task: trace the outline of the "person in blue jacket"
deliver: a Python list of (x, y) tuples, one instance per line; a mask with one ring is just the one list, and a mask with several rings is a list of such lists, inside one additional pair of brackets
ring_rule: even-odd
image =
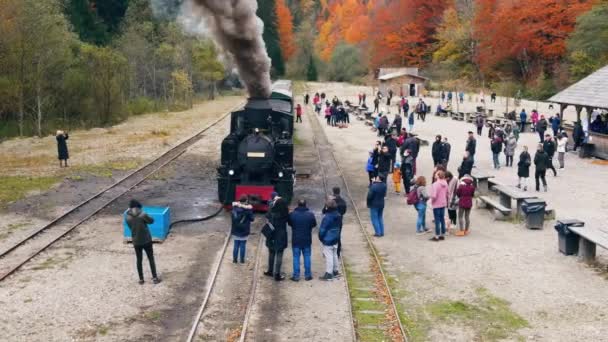
[(551, 118), (550, 119), (551, 126), (553, 131), (553, 136), (557, 138), (561, 125), (561, 121), (559, 115), (560, 114), (557, 114)]
[(253, 212), (253, 207), (248, 202), (248, 197), (244, 195), (240, 197), (239, 202), (233, 202), (232, 206), (232, 221), (231, 234), (234, 241), (233, 256), (233, 263), (237, 263), (237, 259), (240, 254), (240, 262), (245, 264), (246, 244), (250, 231), (250, 226), (254, 219)]
[(370, 187), (367, 196), (367, 206), (370, 210), (370, 214), (373, 227), (375, 232), (374, 236), (379, 237), (384, 236), (383, 209), (384, 209), (385, 199), (387, 192), (387, 186), (385, 182), (384, 176), (379, 176), (374, 179), (374, 181)]
[(312, 230), (317, 226), (315, 215), (307, 208), (307, 202), (303, 199), (298, 200), (298, 206), (291, 212), (288, 219), (288, 223), (292, 228), (292, 241), (293, 263), (293, 273), (291, 279), (293, 281), (299, 281), (300, 275), (300, 255), (303, 255), (304, 261), (304, 272), (306, 281), (312, 280), (311, 263)]
[(335, 200), (331, 199), (326, 201), (325, 208), (325, 214), (321, 223), (318, 236), (322, 244), (323, 254), (325, 258), (326, 268), (326, 273), (319, 279), (327, 281), (340, 276), (339, 270), (339, 262), (337, 253), (338, 245), (340, 238), (342, 222), (342, 216), (339, 214)]
[(522, 134), (525, 130), (525, 126), (527, 119), (527, 114), (525, 110), (526, 109), (522, 109), (522, 110), (520, 113), (520, 130)]
[(366, 172), (368, 173), (369, 181), (369, 185), (371, 186), (373, 180), (376, 176), (376, 172), (374, 160), (374, 153), (373, 151), (369, 151), (369, 155), (366, 166)]

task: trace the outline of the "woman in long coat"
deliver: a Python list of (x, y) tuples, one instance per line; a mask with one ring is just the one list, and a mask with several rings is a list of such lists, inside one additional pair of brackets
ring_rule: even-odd
[(523, 150), (519, 156), (518, 169), (518, 178), (519, 178), (517, 187), (522, 189), (522, 182), (523, 184), (523, 190), (527, 192), (527, 183), (529, 176), (529, 171), (531, 163), (531, 157), (528, 151), (528, 147), (523, 145)]
[(285, 276), (281, 274), (281, 271), (283, 252), (287, 247), (288, 242), (287, 231), (287, 224), (289, 213), (287, 202), (282, 197), (276, 197), (274, 202), (267, 217), (270, 222), (274, 227), (272, 239), (266, 239), (266, 245), (269, 251), (268, 269), (264, 274), (268, 276), (273, 276), (278, 281), (284, 280)]
[(62, 167), (63, 166), (62, 161), (64, 162), (66, 168), (68, 166), (67, 161), (69, 158), (69, 154), (67, 145), (67, 141), (69, 137), (67, 133), (60, 130), (56, 133), (57, 146), (58, 150), (58, 156), (60, 167)]

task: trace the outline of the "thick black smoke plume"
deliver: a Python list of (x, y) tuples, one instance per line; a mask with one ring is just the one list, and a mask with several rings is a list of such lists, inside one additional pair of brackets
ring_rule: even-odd
[(240, 78), (245, 85), (251, 97), (269, 97), (271, 92), (271, 82), (270, 73), (271, 61), (267, 54), (265, 44), (262, 37), (263, 29), (263, 22), (256, 16), (257, 0), (187, 0), (181, 10), (192, 13), (181, 13), (190, 19), (199, 18), (199, 25), (203, 25), (220, 46), (231, 56), (236, 64)]

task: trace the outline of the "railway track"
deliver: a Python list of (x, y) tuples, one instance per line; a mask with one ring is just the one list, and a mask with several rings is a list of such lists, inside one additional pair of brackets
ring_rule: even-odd
[[(354, 200), (343, 172), (324, 131), (320, 124), (318, 119), (312, 115), (307, 115), (311, 123), (313, 131), (313, 141), (317, 151), (323, 177), (323, 184), (327, 194), (329, 193), (328, 178), (323, 166), (323, 161), (331, 163), (336, 167), (337, 175), (334, 180), (335, 185), (340, 185), (345, 189), (355, 213), (356, 221), (371, 253), (379, 271), (382, 279), (383, 292), (387, 293), (390, 300), (390, 309), (396, 319), (392, 324), (398, 325), (399, 331), (403, 341), (408, 341), (408, 332), (401, 322), (393, 294), (388, 282), (379, 256), (370, 236), (363, 223), (360, 213)], [(354, 336), (356, 336), (353, 315), (353, 309), (350, 297), (350, 290), (349, 293), (350, 314)], [(341, 258), (343, 274), (346, 274), (343, 260)], [(348, 290), (348, 282), (345, 282)]]
[(190, 147), (202, 139), (207, 131), (217, 125), (230, 115), (233, 109), (237, 108), (243, 104), (239, 104), (200, 131), (136, 170), (127, 175), (115, 183), (77, 205), (49, 223), (37, 229), (8, 248), (0, 252), (0, 281), (4, 280), (28, 262), (51, 246), (125, 194), (143, 182), (155, 173), (182, 155)]
[[(221, 267), (226, 259), (225, 255), (228, 249), (230, 238), (230, 233), (228, 233), (222, 249), (218, 255), (218, 259), (215, 263), (213, 270), (207, 282), (208, 286), (198, 311), (193, 320), (189, 334), (186, 340), (188, 342), (196, 341), (201, 334), (199, 327), (204, 314), (208, 308), (211, 295), (215, 287), (216, 281)], [(240, 328), (239, 341), (245, 341), (249, 324), (249, 318), (254, 304), (256, 292), (259, 280), (260, 258), (262, 253), (264, 240), (260, 231), (261, 226), (256, 229), (258, 238), (253, 273), (250, 287), (249, 288), (246, 310), (242, 322), (243, 322)], [(233, 337), (230, 341), (237, 341)]]

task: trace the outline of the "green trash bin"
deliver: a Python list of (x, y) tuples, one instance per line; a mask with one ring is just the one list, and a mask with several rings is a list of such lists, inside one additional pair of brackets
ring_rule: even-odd
[(543, 199), (537, 198), (530, 198), (528, 199), (524, 199), (522, 205), (522, 210), (525, 215), (526, 228), (530, 229), (542, 229), (544, 225), (544, 218), (546, 203)]

